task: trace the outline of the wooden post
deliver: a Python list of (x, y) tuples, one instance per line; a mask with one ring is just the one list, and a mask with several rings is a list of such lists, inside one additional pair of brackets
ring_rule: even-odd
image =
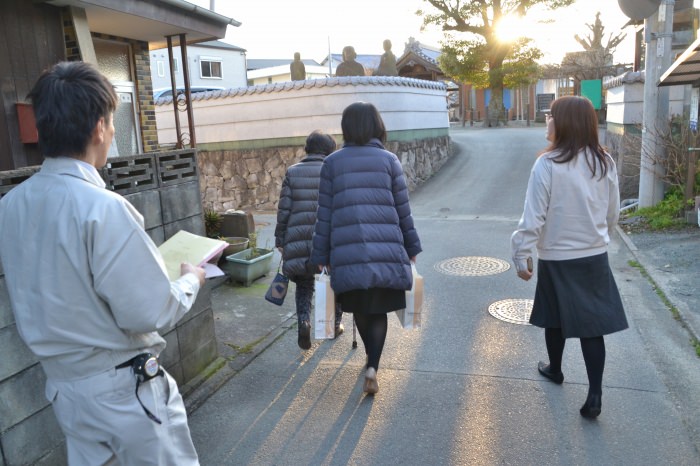
[(691, 147), (688, 150), (688, 155), (687, 172), (685, 189), (684, 196), (684, 205), (687, 206), (689, 200), (694, 199), (694, 189), (696, 169), (697, 153), (700, 149)]

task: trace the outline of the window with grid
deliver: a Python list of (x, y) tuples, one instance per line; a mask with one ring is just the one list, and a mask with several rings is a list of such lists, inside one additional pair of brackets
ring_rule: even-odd
[(222, 61), (218, 58), (200, 57), (200, 78), (223, 79), (222, 70)]

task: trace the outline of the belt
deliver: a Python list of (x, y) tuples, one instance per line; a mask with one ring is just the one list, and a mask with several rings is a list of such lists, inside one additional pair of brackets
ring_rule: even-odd
[(116, 366), (115, 365), (115, 369), (120, 369), (132, 367), (135, 359), (136, 359), (136, 355), (135, 357), (130, 359)]

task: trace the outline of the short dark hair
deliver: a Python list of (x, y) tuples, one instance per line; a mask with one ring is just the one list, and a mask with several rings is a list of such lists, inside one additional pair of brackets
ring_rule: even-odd
[(355, 102), (347, 107), (343, 112), (342, 116), (341, 125), (344, 141), (353, 144), (364, 145), (368, 143), (370, 139), (375, 138), (379, 139), (382, 143), (386, 142), (386, 129), (383, 121), (377, 109), (373, 104), (366, 102)]
[(336, 142), (332, 136), (319, 130), (315, 130), (307, 137), (304, 150), (308, 154), (317, 154), (328, 155), (336, 150)]
[(117, 96), (110, 81), (92, 65), (82, 62), (60, 62), (41, 74), (28, 96), (32, 101), (39, 138), (39, 146), (44, 156), (48, 157), (67, 156), (79, 156), (85, 153), (93, 130), (101, 117), (109, 122), (117, 105)]

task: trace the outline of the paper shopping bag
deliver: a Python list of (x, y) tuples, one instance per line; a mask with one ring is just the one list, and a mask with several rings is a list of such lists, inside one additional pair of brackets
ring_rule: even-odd
[(314, 301), (314, 339), (333, 339), (335, 331), (335, 297), (333, 289), (331, 288), (330, 277), (324, 268), (321, 274), (315, 276)]
[(395, 311), (404, 329), (413, 329), (421, 327), (421, 311), (423, 302), (424, 288), (424, 283), (423, 278), (417, 271), (415, 264), (411, 263), (411, 267), (413, 276), (413, 281), (412, 288), (406, 291), (406, 309)]

